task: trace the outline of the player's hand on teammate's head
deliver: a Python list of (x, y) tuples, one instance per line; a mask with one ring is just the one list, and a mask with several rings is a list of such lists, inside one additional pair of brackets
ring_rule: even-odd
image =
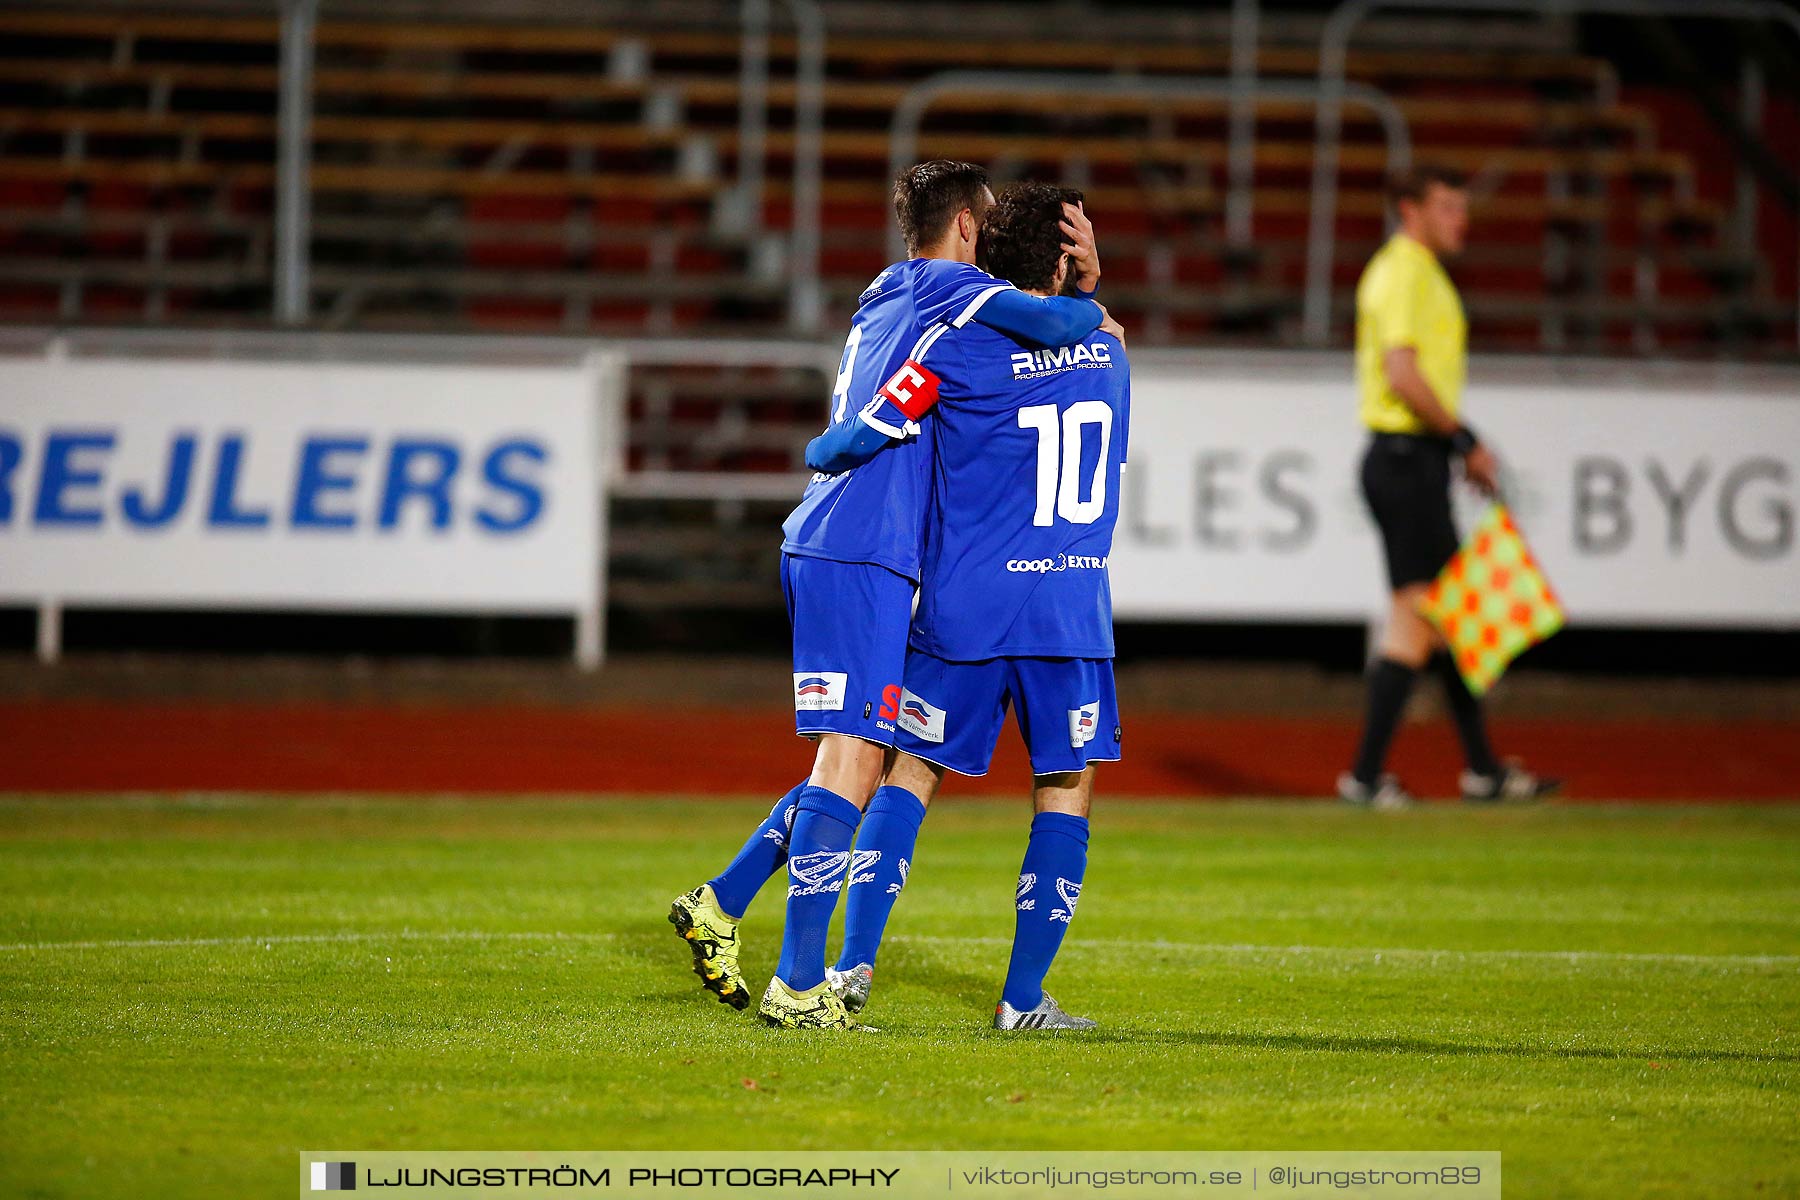
[(1082, 205), (1065, 201), (1062, 205), (1063, 218), (1058, 225), (1065, 239), (1060, 248), (1070, 256), (1072, 273), (1080, 290), (1092, 292), (1099, 282), (1100, 268), (1092, 224), (1086, 216)]

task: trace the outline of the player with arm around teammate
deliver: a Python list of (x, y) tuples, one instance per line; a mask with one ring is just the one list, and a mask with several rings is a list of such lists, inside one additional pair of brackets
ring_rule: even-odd
[[(890, 429), (900, 440), (893, 452), (845, 474), (815, 476), (784, 528), (782, 579), (794, 635), (793, 683), (797, 732), (818, 742), (812, 775), (778, 802), (724, 872), (672, 902), (669, 919), (691, 947), (695, 973), (722, 1001), (740, 1009), (750, 1002), (738, 964), (737, 923), (757, 891), (785, 862), (790, 878), (787, 935), (771, 1001), (786, 1025), (847, 1025), (849, 1017), (824, 980), (824, 931), (851, 864), (850, 843), (865, 808), (885, 820), (918, 822), (906, 798), (876, 794), (895, 731), (908, 626), (918, 579), (921, 529), (930, 468), (930, 437), (915, 427)], [(884, 270), (861, 295), (833, 390), (833, 421), (858, 411), (894, 375), (928, 327), (986, 322), (1043, 345), (1091, 333), (1105, 314), (1091, 299), (1030, 297), (972, 265), (981, 216), (993, 199), (982, 167), (937, 160), (910, 168), (895, 181), (894, 204), (911, 257)], [(1099, 278), (1089, 230), (1082, 229), (1089, 269), (1082, 282), (1090, 290)]]
[[(1065, 1013), (1041, 986), (1082, 894), (1095, 763), (1119, 758), (1122, 732), (1113, 681), (1112, 605), (1107, 571), (1129, 428), (1129, 370), (1122, 341), (1104, 330), (1055, 350), (1024, 346), (988, 329), (942, 326), (926, 335), (911, 364), (925, 384), (911, 400), (878, 397), (874, 415), (880, 422), (920, 421), (930, 407), (936, 445), (923, 577), (900, 700), (896, 759), (884, 782), (911, 795), (923, 811), (947, 771), (984, 775), (1009, 709), (1014, 713), (1032, 760), (1034, 817), (1016, 892), (1015, 942), (994, 1024), (1004, 1030), (1092, 1028), (1094, 1021)], [(983, 227), (989, 269), (1031, 291), (1054, 294), (1067, 272), (1055, 218), (1067, 193), (1038, 183), (1009, 187)], [(848, 956), (833, 980), (857, 1008), (867, 1001), (868, 976)], [(810, 462), (847, 452), (827, 439), (809, 449)]]

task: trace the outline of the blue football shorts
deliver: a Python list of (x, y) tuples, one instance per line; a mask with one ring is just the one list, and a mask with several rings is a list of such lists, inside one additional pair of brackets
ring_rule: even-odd
[(1015, 711), (1035, 775), (1081, 771), (1090, 763), (1120, 759), (1122, 735), (1111, 659), (999, 658), (976, 662), (951, 662), (914, 649), (908, 652), (895, 747), (910, 754), (967, 776), (986, 774), (1009, 708)]
[(874, 564), (844, 562), (783, 553), (781, 565), (782, 584), (793, 635), (793, 686), (797, 733), (806, 736), (828, 733), (844, 734), (883, 745), (894, 743), (916, 585), (908, 578)]

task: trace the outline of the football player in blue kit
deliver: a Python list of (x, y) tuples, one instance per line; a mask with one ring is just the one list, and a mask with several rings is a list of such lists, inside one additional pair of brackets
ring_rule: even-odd
[[(794, 635), (793, 685), (797, 732), (818, 741), (812, 775), (780, 800), (723, 872), (672, 902), (669, 919), (690, 946), (696, 975), (724, 1002), (741, 1009), (750, 1001), (738, 963), (737, 924), (757, 890), (785, 863), (790, 868), (787, 925), (780, 965), (764, 999), (764, 1017), (789, 1026), (848, 1026), (851, 1018), (825, 978), (824, 941), (838, 892), (858, 881), (847, 910), (847, 934), (883, 924), (903, 881), (923, 806), (903, 789), (877, 789), (896, 733), (909, 624), (920, 570), (921, 538), (932, 465), (930, 426), (903, 420), (875, 432), (896, 447), (851, 471), (815, 475), (783, 529), (782, 582)], [(914, 165), (894, 182), (894, 206), (911, 257), (884, 269), (861, 295), (831, 396), (833, 422), (868, 411), (877, 392), (911, 398), (917, 385), (904, 369), (927, 331), (983, 323), (1034, 345), (1057, 346), (1080, 340), (1107, 318), (1091, 298), (1029, 295), (973, 266), (982, 215), (993, 200), (984, 169), (971, 164), (938, 160)], [(1099, 277), (1086, 217), (1072, 209), (1067, 234), (1080, 263), (1078, 289), (1091, 292)], [(861, 822), (865, 846), (852, 858), (851, 843)]]
[[(839, 425), (809, 446), (808, 464), (835, 470), (894, 452), (863, 431), (910, 421), (935, 430), (935, 458), (921, 586), (899, 705), (897, 757), (883, 781), (926, 807), (947, 770), (984, 775), (1010, 707), (1027, 744), (1034, 778), (1034, 817), (1016, 892), (1015, 941), (994, 1025), (1005, 1030), (1093, 1028), (1095, 1021), (1066, 1013), (1041, 987), (1077, 905), (1084, 876), (1095, 762), (1118, 760), (1123, 733), (1114, 689), (1112, 609), (1108, 567), (1129, 433), (1129, 368), (1122, 341), (1105, 328), (1060, 349), (1028, 347), (992, 329), (942, 324), (924, 336), (908, 365), (923, 382), (912, 396), (878, 395), (862, 425)], [(1076, 192), (1028, 182), (1008, 187), (984, 220), (983, 251), (988, 269), (1035, 294), (1055, 294), (1069, 268), (1056, 221)]]

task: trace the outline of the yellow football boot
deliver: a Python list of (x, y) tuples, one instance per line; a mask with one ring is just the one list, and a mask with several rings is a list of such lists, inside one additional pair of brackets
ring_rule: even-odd
[(741, 1011), (749, 1006), (748, 993), (738, 963), (737, 921), (722, 911), (710, 885), (703, 885), (678, 897), (672, 902), (668, 918), (682, 938), (688, 942), (693, 957), (693, 970), (706, 990), (715, 994), (721, 1002)]
[(759, 1009), (759, 1015), (770, 1025), (792, 1029), (836, 1029), (862, 1031), (872, 1031), (871, 1027), (862, 1025), (847, 1011), (843, 999), (833, 991), (829, 980), (805, 991), (795, 992), (778, 978), (773, 978), (764, 994)]

